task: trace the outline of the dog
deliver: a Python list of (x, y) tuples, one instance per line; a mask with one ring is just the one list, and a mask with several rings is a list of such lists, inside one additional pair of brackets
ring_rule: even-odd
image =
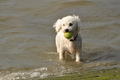
[[(79, 62), (81, 63), (80, 56), (81, 58), (82, 52), (82, 38), (80, 34), (79, 33), (81, 26), (81, 22), (79, 17), (75, 15), (71, 15), (67, 16), (62, 18), (63, 19), (58, 19), (54, 24), (53, 26), (55, 29), (57, 33), (55, 40), (56, 45), (57, 49), (57, 51), (59, 54), (59, 58), (60, 60), (64, 60), (65, 58), (65, 54), (66, 52), (72, 54), (74, 54), (76, 59), (76, 60), (74, 61)], [(67, 33), (65, 32), (70, 32), (74, 35), (69, 39), (68, 39), (64, 37), (64, 33)]]

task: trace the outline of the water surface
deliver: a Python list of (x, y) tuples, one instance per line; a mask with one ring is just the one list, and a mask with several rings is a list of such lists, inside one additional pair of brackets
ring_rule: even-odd
[[(120, 5), (120, 1), (118, 0), (59, 0), (18, 0), (0, 0), (0, 79), (4, 80), (11, 79), (11, 80), (18, 79), (32, 79), (50, 77), (63, 75), (67, 73), (78, 71), (80, 72), (81, 70), (91, 68), (101, 68), (116, 67), (120, 67), (119, 63), (120, 59)], [(61, 62), (58, 59), (58, 54), (56, 53), (55, 40), (54, 40), (56, 33), (52, 26), (55, 22), (58, 19), (68, 15), (72, 15), (73, 14), (80, 16), (80, 17), (82, 24), (82, 28), (80, 32), (82, 36), (83, 40), (83, 64), (79, 64), (75, 63), (72, 59), (68, 57), (67, 61)]]

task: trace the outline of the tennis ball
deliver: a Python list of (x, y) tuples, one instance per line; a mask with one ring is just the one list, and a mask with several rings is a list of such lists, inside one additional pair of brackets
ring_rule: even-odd
[(65, 38), (69, 39), (74, 35), (70, 32), (65, 32), (64, 35)]

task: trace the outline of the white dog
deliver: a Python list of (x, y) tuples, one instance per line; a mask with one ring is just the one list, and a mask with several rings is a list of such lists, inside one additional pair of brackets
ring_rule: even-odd
[[(68, 16), (61, 18), (63, 19), (58, 19), (56, 23), (55, 23), (53, 27), (54, 27), (57, 33), (56, 37), (55, 41), (56, 39), (56, 43), (57, 51), (59, 54), (59, 58), (60, 60), (64, 60), (65, 58), (65, 52), (77, 55), (75, 56), (76, 58), (76, 62), (80, 62), (80, 57), (82, 54), (82, 39), (80, 34), (79, 33), (81, 25), (81, 24), (80, 20), (78, 16), (72, 15), (74, 16)], [(64, 33), (67, 32), (72, 32), (73, 35), (72, 38), (68, 39), (64, 37)]]

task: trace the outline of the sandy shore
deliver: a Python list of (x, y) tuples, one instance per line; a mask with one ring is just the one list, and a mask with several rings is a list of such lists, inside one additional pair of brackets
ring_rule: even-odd
[(88, 71), (82, 73), (76, 72), (78, 73), (71, 73), (66, 75), (66, 76), (57, 77), (42, 79), (43, 80), (120, 80), (120, 68), (114, 68), (112, 69), (104, 69), (100, 70)]

